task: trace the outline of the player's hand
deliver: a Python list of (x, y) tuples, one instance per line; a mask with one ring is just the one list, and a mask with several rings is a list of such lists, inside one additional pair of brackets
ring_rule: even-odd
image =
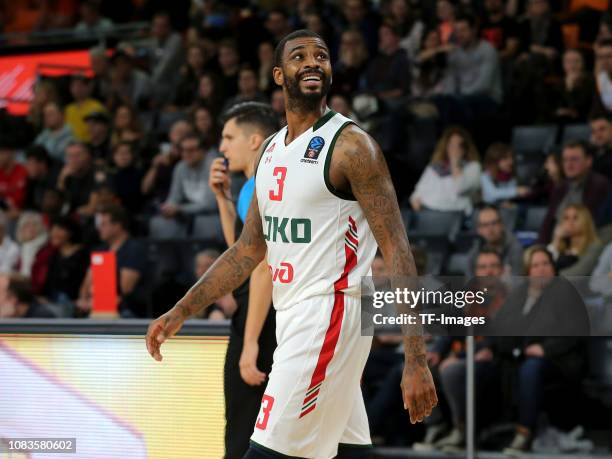
[(217, 158), (212, 162), (209, 177), (209, 185), (213, 192), (218, 196), (224, 196), (228, 193), (230, 186), (230, 180), (226, 165), (225, 164), (225, 158)]
[(401, 384), (404, 408), (409, 410), (410, 420), (412, 424), (423, 421), (425, 417), (430, 416), (432, 409), (437, 405), (438, 400), (432, 376), (426, 362), (426, 355), (420, 355), (412, 357), (405, 362), (404, 367)]
[(175, 307), (152, 322), (150, 324), (146, 336), (146, 344), (149, 354), (157, 361), (162, 361), (163, 358), (160, 351), (161, 344), (176, 334), (182, 326), (185, 320), (180, 312)]
[(257, 342), (244, 343), (239, 363), (240, 373), (243, 380), (248, 384), (254, 386), (260, 385), (266, 380), (266, 374), (262, 372), (258, 369), (256, 364), (259, 351), (259, 346)]

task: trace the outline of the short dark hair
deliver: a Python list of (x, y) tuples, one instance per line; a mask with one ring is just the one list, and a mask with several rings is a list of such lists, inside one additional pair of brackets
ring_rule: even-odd
[(51, 166), (51, 159), (47, 150), (44, 146), (40, 145), (32, 145), (27, 148), (25, 153), (26, 159), (33, 159), (39, 162), (44, 162), (47, 166)]
[(179, 143), (179, 147), (182, 148), (182, 145), (184, 141), (189, 140), (193, 140), (195, 139), (198, 143), (198, 148), (202, 150), (206, 150), (206, 146), (202, 138), (197, 134), (192, 132), (187, 134), (180, 139)]
[(78, 140), (72, 140), (74, 141), (70, 141), (66, 147), (66, 149), (70, 147), (79, 146), (83, 148), (91, 157), (93, 155), (92, 154), (90, 146), (85, 142)]
[(277, 7), (270, 9), (268, 12), (267, 17), (269, 17), (273, 14), (278, 14), (284, 17), (285, 19), (289, 19), (289, 15), (287, 11), (287, 10), (281, 7)]
[(501, 255), (498, 251), (493, 248), (489, 246), (485, 246), (481, 248), (480, 248), (477, 253), (473, 260), (473, 264), (472, 269), (475, 270), (477, 263), (479, 257), (483, 255), (493, 255), (497, 257), (501, 265), (503, 266), (503, 259)]
[(592, 122), (598, 120), (605, 120), (610, 123), (612, 123), (612, 113), (608, 113), (602, 110), (598, 110), (591, 114), (590, 119), (589, 117), (589, 122)]
[(501, 213), (499, 207), (494, 204), (486, 203), (488, 204), (482, 204), (482, 205), (478, 207), (477, 214), (477, 219), (478, 219), (481, 213), (486, 210), (490, 210), (496, 212), (497, 215), (501, 217)]
[(598, 47), (611, 47), (612, 45), (612, 39), (608, 39), (605, 39), (598, 41)]
[(257, 102), (243, 102), (230, 107), (223, 116), (223, 123), (226, 123), (233, 118), (239, 126), (245, 124), (254, 126), (263, 136), (267, 138), (279, 129), (279, 121), (277, 116), (269, 104)]
[(585, 156), (591, 156), (592, 153), (586, 142), (578, 140), (568, 140), (563, 146), (564, 150), (568, 148), (577, 149), (581, 149), (583, 152)]
[(21, 275), (11, 276), (9, 283), (7, 291), (16, 298), (19, 303), (25, 303), (31, 305), (34, 301), (34, 295), (32, 289), (31, 281), (27, 278)]
[(119, 224), (125, 231), (129, 231), (130, 227), (130, 220), (129, 215), (125, 209), (119, 205), (110, 205), (102, 208), (99, 212), (99, 214), (105, 215), (109, 216), (112, 223)]
[(285, 46), (288, 41), (299, 38), (315, 38), (319, 39), (325, 43), (322, 37), (318, 34), (310, 30), (305, 29), (301, 29), (293, 32), (287, 35), (280, 40), (275, 49), (274, 54), (274, 66), (279, 68), (282, 64), (282, 58)]
[(475, 29), (477, 26), (477, 20), (475, 16), (469, 12), (463, 12), (459, 14), (458, 14), (455, 20), (455, 23), (460, 22), (467, 22), (470, 27), (470, 28)]
[(65, 230), (70, 234), (69, 239), (70, 243), (77, 243), (81, 242), (82, 234), (82, 230), (80, 225), (75, 221), (71, 218), (66, 216), (58, 216), (52, 220), (51, 227), (56, 226)]

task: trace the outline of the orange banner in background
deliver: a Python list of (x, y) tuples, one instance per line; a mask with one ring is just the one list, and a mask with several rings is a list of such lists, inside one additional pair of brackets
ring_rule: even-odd
[(114, 252), (92, 252), (90, 261), (92, 280), (92, 314), (116, 315), (118, 310), (117, 279), (116, 257)]
[(89, 56), (88, 50), (79, 50), (75, 51), (67, 51), (5, 56), (0, 58), (0, 107), (6, 107), (12, 115), (26, 115), (33, 97), (33, 86), (38, 75), (51, 76), (60, 76), (78, 72), (91, 75)]

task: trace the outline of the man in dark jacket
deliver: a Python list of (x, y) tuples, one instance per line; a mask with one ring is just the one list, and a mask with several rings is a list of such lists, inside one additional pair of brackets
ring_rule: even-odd
[(583, 142), (570, 142), (564, 147), (562, 156), (563, 170), (566, 179), (553, 193), (550, 200), (547, 214), (540, 229), (539, 242), (548, 243), (551, 239), (556, 224), (559, 220), (566, 205), (579, 203), (583, 204), (590, 210), (594, 220), (596, 220), (600, 210), (605, 203), (609, 192), (609, 180), (604, 176), (592, 170), (592, 158)]

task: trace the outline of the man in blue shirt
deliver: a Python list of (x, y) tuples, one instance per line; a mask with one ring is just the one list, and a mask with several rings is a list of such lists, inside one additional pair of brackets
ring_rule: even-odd
[[(276, 346), (274, 312), (270, 307), (272, 295), (272, 281), (265, 259), (253, 272), (249, 280), (233, 292), (238, 307), (233, 316), (229, 343), (226, 355), (224, 385), (226, 409), (226, 430), (225, 435), (226, 459), (242, 458), (249, 446), (249, 441), (260, 407), (267, 375), (271, 369), (273, 352)], [(256, 160), (265, 140), (279, 129), (278, 118), (269, 105), (255, 102), (245, 102), (233, 106), (226, 112), (220, 149), (224, 157), (215, 159), (211, 166), (208, 183), (216, 196), (224, 237), (228, 246), (234, 244), (242, 229), (254, 191)], [(244, 174), (247, 179), (240, 192), (235, 205), (231, 193), (229, 172)]]

